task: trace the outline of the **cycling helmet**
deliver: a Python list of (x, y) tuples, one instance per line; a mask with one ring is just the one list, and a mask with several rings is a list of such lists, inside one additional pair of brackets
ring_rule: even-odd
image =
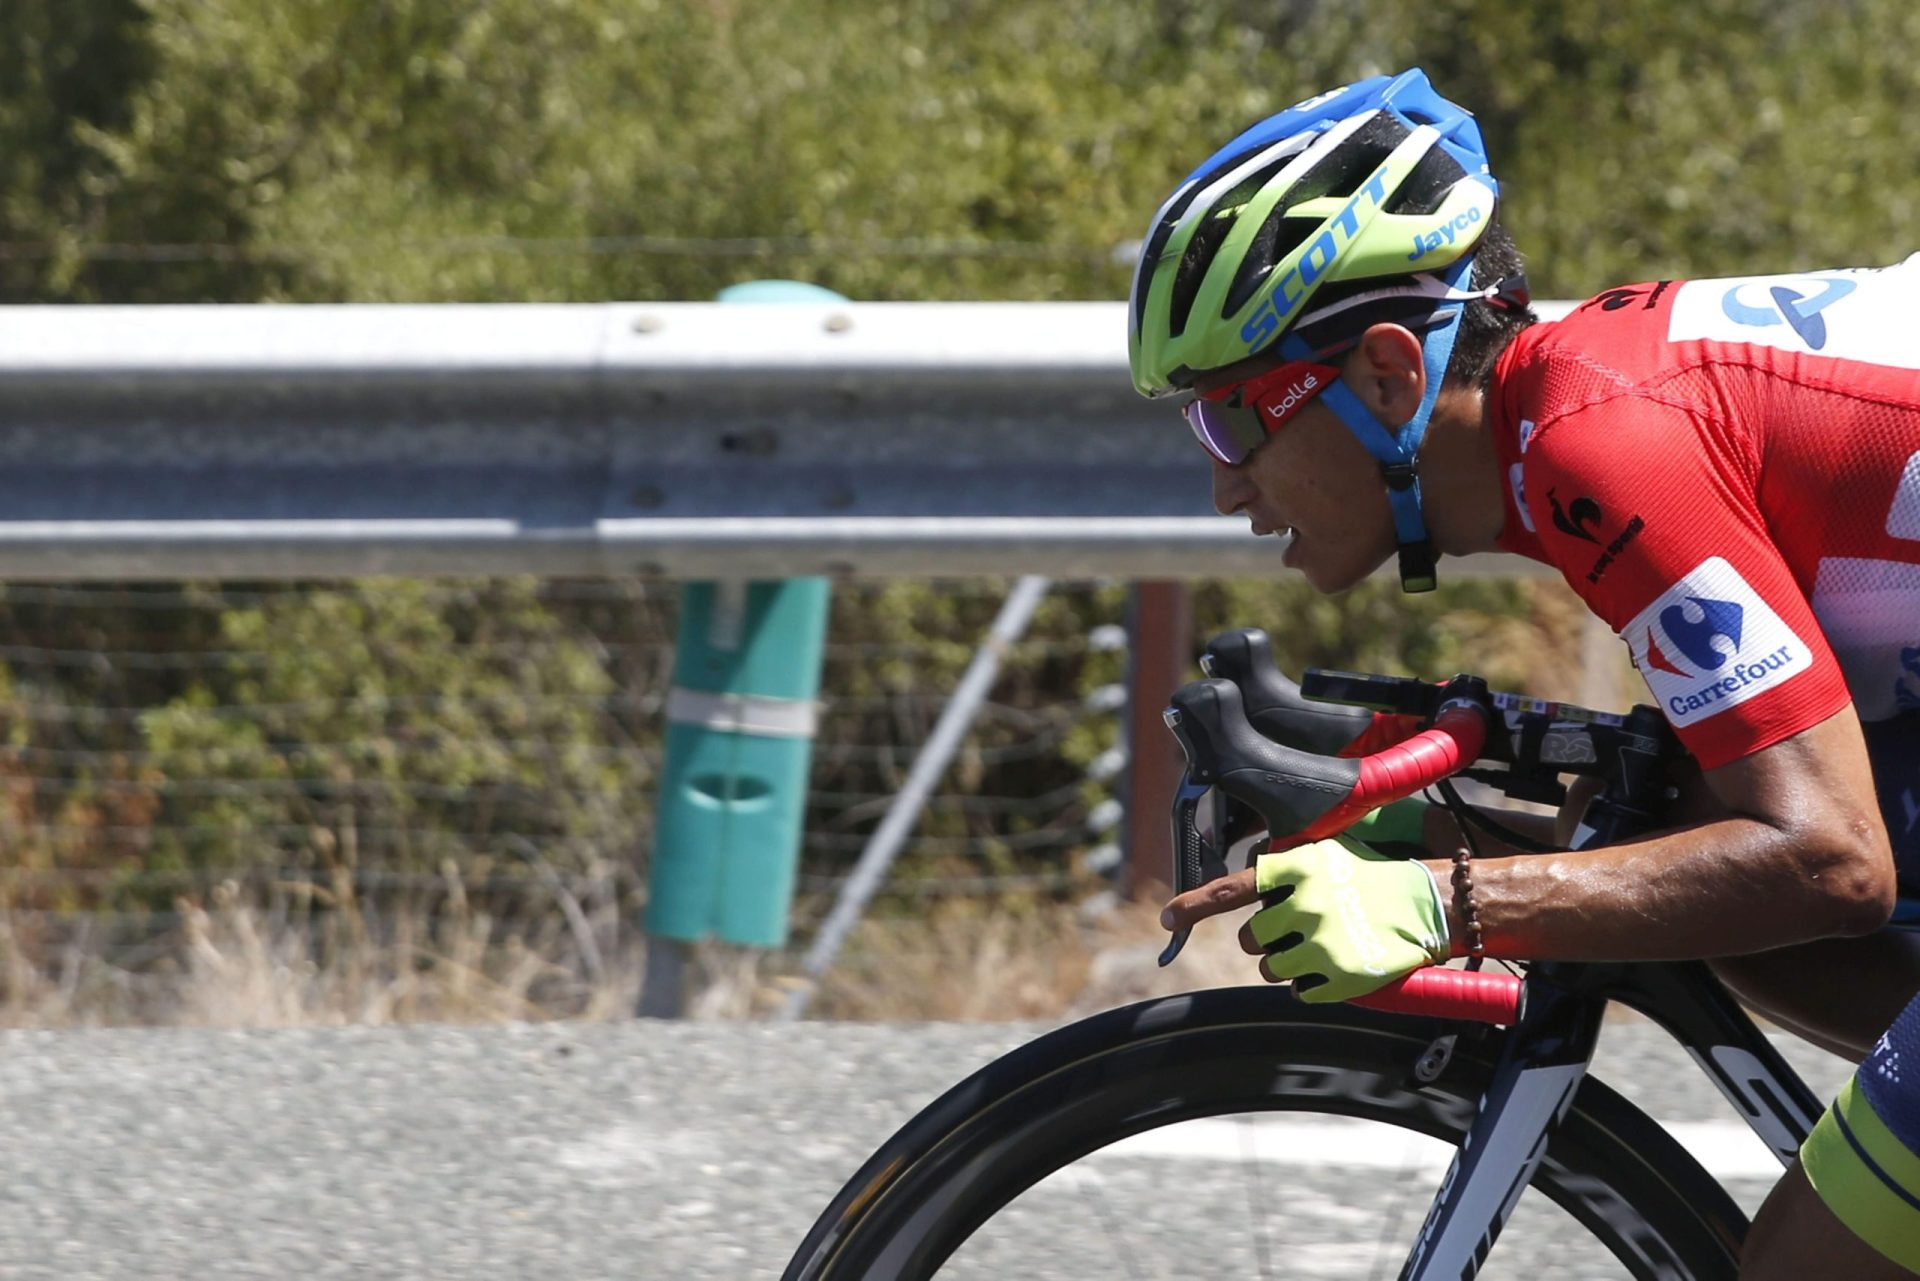
[(1156, 214), (1143, 246), (1131, 294), (1129, 352), (1135, 389), (1152, 398), (1189, 389), (1197, 375), (1271, 350), (1292, 361), (1326, 357), (1377, 320), (1390, 319), (1423, 332), (1426, 396), (1412, 420), (1399, 426), (1383, 425), (1337, 380), (1321, 396), (1380, 461), (1394, 511), (1403, 587), (1414, 592), (1434, 586), (1434, 555), (1420, 508), (1416, 456), (1453, 347), (1462, 308), (1473, 299), (1525, 300), (1524, 282), (1516, 279), (1477, 292), (1469, 289), (1473, 252), (1494, 220), (1498, 192), (1472, 115), (1436, 94), (1421, 70), (1362, 81), (1316, 96), (1254, 126), (1229, 143), (1180, 184)]

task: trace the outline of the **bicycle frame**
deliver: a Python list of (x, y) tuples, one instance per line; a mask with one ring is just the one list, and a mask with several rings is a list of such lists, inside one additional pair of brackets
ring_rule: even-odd
[[(1824, 1107), (1702, 962), (1617, 964), (1534, 963), (1527, 978), (1526, 1009), (1505, 1037), (1494, 1080), (1438, 1192), (1400, 1275), (1407, 1281), (1475, 1276), (1542, 1158), (1550, 1128), (1564, 1112), (1589, 1068), (1607, 1003), (1615, 1000), (1647, 1016), (1675, 1037), (1784, 1166), (1791, 1161)], [(1421, 1060), (1427, 1071), (1438, 1074), (1448, 1047), (1439, 1043)]]

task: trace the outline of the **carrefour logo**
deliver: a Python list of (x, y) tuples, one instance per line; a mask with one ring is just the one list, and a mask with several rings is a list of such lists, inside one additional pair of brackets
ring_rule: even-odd
[(1621, 633), (1631, 648), (1634, 661), (1673, 724), (1681, 727), (1714, 715), (1791, 679), (1812, 666), (1812, 652), (1745, 580), (1721, 557), (1702, 562), (1640, 612)]
[[(1737, 602), (1690, 596), (1686, 601), (1699, 614), (1697, 618), (1689, 616), (1689, 610), (1683, 605), (1667, 606), (1661, 610), (1660, 624), (1675, 646), (1699, 669), (1716, 670), (1724, 666), (1731, 654), (1738, 654), (1743, 629), (1744, 607)], [(1731, 642), (1730, 650), (1718, 648), (1717, 643), (1722, 637)], [(1677, 674), (1687, 674), (1669, 666)]]

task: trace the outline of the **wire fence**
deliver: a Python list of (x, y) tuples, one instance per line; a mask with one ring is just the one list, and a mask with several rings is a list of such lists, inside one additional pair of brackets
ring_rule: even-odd
[[(300, 936), (310, 961), (338, 945), (342, 929), (380, 944), (456, 926), (489, 947), (545, 937), (552, 966), (578, 974), (604, 965), (643, 910), (679, 593), (672, 582), (516, 579), (75, 587), (15, 583), (0, 590), (0, 999), (47, 981), (79, 950), (123, 984), (212, 951), (209, 914), (255, 912), (259, 931)], [(1091, 583), (1056, 586), (1031, 636), (1011, 648), (998, 684), (894, 872), (880, 910), (918, 910), (930, 900), (1086, 891), (1112, 863), (1124, 587)], [(841, 584), (835, 592), (802, 847), (795, 929), (803, 942), (875, 828), (1006, 591), (1000, 582)]]

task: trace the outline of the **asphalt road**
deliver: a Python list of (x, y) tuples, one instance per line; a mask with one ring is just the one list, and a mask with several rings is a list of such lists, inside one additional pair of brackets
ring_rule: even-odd
[[(776, 1276), (808, 1223), (874, 1145), (944, 1087), (1034, 1032), (1022, 1027), (629, 1023), (496, 1028), (86, 1031), (0, 1033), (0, 1144), (9, 1155), (0, 1189), (0, 1278), (684, 1278), (690, 1281)], [(1399, 1179), (1415, 1190), (1416, 1221), (1431, 1187), (1419, 1153), (1385, 1155), (1336, 1133), (1314, 1139), (1338, 1160), (1302, 1169), (1202, 1129), (1183, 1142), (1147, 1143), (1036, 1189), (1017, 1244), (984, 1243), (971, 1276), (1262, 1276), (1262, 1257), (1286, 1250), (1273, 1276), (1367, 1276), (1375, 1263), (1356, 1233), (1360, 1192)], [(1764, 1157), (1680, 1051), (1646, 1026), (1611, 1026), (1595, 1070), (1661, 1120), (1683, 1121), (1744, 1203), (1755, 1204), (1770, 1182)], [(1524, 1203), (1486, 1275), (1566, 1276), (1557, 1211)], [(1249, 1205), (1284, 1204), (1281, 1227), (1265, 1234), (1195, 1232), (1200, 1216), (1245, 1227)], [(1846, 1065), (1796, 1044), (1788, 1052), (1824, 1096), (1839, 1085)]]

